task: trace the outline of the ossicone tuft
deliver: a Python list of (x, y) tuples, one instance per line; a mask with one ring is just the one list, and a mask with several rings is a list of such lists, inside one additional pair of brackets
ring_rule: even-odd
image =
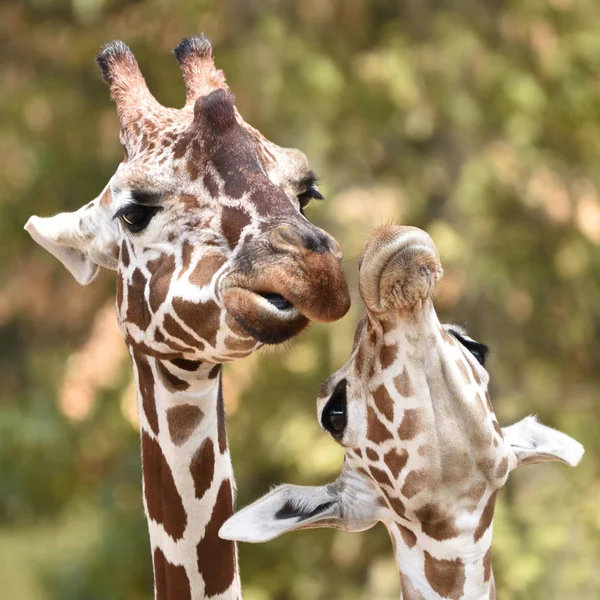
[(202, 58), (212, 55), (212, 47), (209, 39), (203, 34), (202, 35), (184, 38), (172, 51), (180, 65), (184, 63), (189, 56), (196, 56)]
[(124, 62), (128, 62), (137, 66), (134, 56), (129, 47), (123, 42), (119, 40), (114, 40), (104, 44), (100, 52), (96, 57), (96, 62), (101, 69), (103, 80), (110, 85), (113, 79), (114, 66), (118, 63)]

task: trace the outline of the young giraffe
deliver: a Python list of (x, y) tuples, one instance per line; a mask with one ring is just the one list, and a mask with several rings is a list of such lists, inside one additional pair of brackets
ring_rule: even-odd
[(152, 547), (156, 598), (163, 600), (236, 599), (241, 597), (235, 544), (219, 539), (217, 530), (233, 511), (233, 476), (226, 435), (220, 374), (221, 364), (249, 355), (263, 343), (280, 343), (297, 334), (312, 320), (327, 322), (340, 318), (348, 311), (350, 300), (341, 265), (342, 254), (336, 240), (307, 221), (302, 211), (311, 198), (321, 198), (304, 154), (276, 146), (244, 122), (236, 110), (222, 72), (214, 66), (209, 42), (203, 36), (184, 40), (174, 51), (183, 73), (187, 94), (183, 110), (162, 107), (151, 95), (131, 51), (121, 42), (108, 43), (96, 59), (118, 109), (125, 157), (100, 196), (76, 212), (46, 218), (32, 217), (25, 227), (33, 239), (58, 258), (83, 285), (91, 281), (101, 266), (117, 271), (117, 308), (119, 323), (134, 363), (140, 415), (144, 500)]
[(347, 449), (341, 478), (329, 485), (320, 487), (280, 486), (227, 521), (219, 533), (226, 539), (255, 542), (266, 541), (290, 530), (326, 526), (358, 531), (382, 521), (392, 537), (404, 600), (485, 599), (497, 597), (491, 567), (492, 522), (497, 492), (505, 483), (509, 472), (521, 465), (556, 459), (575, 466), (584, 452), (580, 444), (564, 434), (542, 425), (531, 416), (503, 430), (498, 424), (487, 393), (488, 375), (484, 367), (487, 348), (468, 337), (460, 328), (440, 325), (431, 299), (442, 270), (432, 238), (417, 228), (385, 226), (375, 230), (368, 243), (360, 265), (360, 291), (368, 312), (356, 330), (353, 350), (347, 363), (323, 384), (318, 401), (319, 420), (326, 431)]

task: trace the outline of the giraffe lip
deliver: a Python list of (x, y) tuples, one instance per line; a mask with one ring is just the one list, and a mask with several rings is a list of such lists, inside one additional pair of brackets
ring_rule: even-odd
[(287, 340), (299, 333), (308, 325), (308, 319), (295, 306), (281, 295), (273, 292), (259, 292), (240, 286), (233, 286), (226, 289), (223, 298), (226, 309), (246, 331), (259, 342), (267, 344), (276, 344)]

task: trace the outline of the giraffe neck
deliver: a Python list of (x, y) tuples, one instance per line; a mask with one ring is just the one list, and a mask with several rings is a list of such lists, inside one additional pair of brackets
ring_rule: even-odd
[(129, 348), (135, 367), (140, 420), (144, 497), (144, 506), (148, 524), (153, 559), (155, 594), (156, 600), (196, 600), (214, 598), (220, 600), (240, 600), (241, 590), (237, 561), (237, 549), (234, 543), (219, 539), (218, 532), (222, 524), (233, 512), (234, 481), (225, 428), (225, 419), (221, 389), (221, 366), (182, 361), (159, 360)]
[(453, 600), (493, 600), (497, 598), (495, 584), (491, 566), (491, 545), (492, 527), (475, 543), (472, 529), (462, 532), (453, 539), (440, 542), (424, 536), (418, 525), (412, 529), (395, 522), (387, 522), (386, 526), (393, 542), (395, 557), (400, 576), (402, 592), (402, 600), (439, 600), (444, 597)]

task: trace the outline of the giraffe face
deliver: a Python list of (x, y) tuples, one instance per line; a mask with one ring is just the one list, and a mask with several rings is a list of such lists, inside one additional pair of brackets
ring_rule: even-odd
[(455, 511), (467, 507), (474, 509), (484, 492), (503, 486), (508, 472), (508, 453), (487, 394), (488, 375), (485, 369), (486, 346), (472, 340), (461, 328), (440, 325), (431, 298), (442, 271), (434, 244), (426, 233), (410, 227), (383, 227), (375, 232), (368, 243), (361, 263), (360, 286), (367, 313), (357, 328), (353, 350), (347, 363), (323, 384), (317, 403), (320, 423), (346, 450), (347, 466), (371, 480), (390, 509), (400, 516), (423, 514), (426, 509), (438, 513), (450, 502)]
[(27, 226), (33, 237), (63, 261), (83, 284), (92, 279), (99, 265), (118, 270), (117, 306), (120, 325), (128, 342), (142, 351), (163, 358), (222, 362), (246, 356), (261, 344), (282, 342), (299, 333), (311, 320), (327, 322), (340, 318), (349, 308), (349, 295), (341, 264), (342, 253), (335, 239), (306, 220), (303, 210), (311, 198), (320, 198), (315, 178), (302, 152), (277, 147), (243, 122), (236, 110), (222, 73), (215, 68), (205, 39), (184, 40), (174, 51), (183, 69), (188, 95), (182, 111), (163, 107), (151, 96), (129, 48), (119, 43), (108, 45), (98, 59), (118, 108), (125, 158), (100, 197), (76, 213), (57, 215), (52, 223), (34, 217)]
[(227, 520), (219, 534), (226, 539), (255, 542), (266, 541), (288, 531), (322, 526), (361, 531), (382, 520), (411, 547), (417, 542), (416, 532), (424, 534), (431, 544), (466, 536), (487, 551), (497, 489), (505, 483), (509, 471), (524, 464), (552, 459), (576, 465), (584, 451), (579, 443), (565, 435), (540, 424), (532, 416), (502, 430), (497, 422), (487, 393), (488, 375), (485, 369), (486, 347), (468, 337), (465, 331), (455, 326), (441, 326), (433, 307), (432, 294), (442, 272), (435, 244), (425, 232), (414, 228), (385, 226), (376, 230), (369, 240), (360, 267), (360, 289), (367, 311), (357, 328), (349, 361), (323, 383), (317, 402), (318, 419), (323, 428), (347, 450), (341, 476), (331, 484), (319, 487), (281, 486)]

